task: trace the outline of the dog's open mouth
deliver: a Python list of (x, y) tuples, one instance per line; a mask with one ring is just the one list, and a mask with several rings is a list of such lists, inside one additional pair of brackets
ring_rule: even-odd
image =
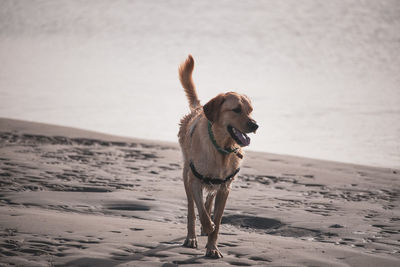
[(237, 129), (229, 125), (228, 127), (228, 131), (233, 139), (234, 139), (236, 143), (243, 147), (246, 146), (248, 146), (250, 143), (250, 138), (244, 133), (243, 133)]

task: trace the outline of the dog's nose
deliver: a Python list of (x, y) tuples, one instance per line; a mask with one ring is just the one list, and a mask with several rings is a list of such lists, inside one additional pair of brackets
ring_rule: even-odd
[(248, 127), (251, 132), (255, 132), (258, 128), (259, 127), (256, 122), (257, 121), (255, 121), (252, 119), (250, 119), (247, 124)]

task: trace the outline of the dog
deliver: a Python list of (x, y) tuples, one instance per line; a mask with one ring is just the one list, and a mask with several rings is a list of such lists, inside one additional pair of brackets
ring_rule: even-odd
[[(250, 145), (250, 139), (246, 133), (256, 132), (258, 126), (256, 122), (251, 116), (253, 110), (250, 99), (246, 96), (233, 92), (219, 94), (203, 106), (200, 103), (192, 77), (194, 66), (194, 58), (190, 55), (179, 67), (179, 78), (186, 94), (191, 112), (181, 119), (178, 137), (184, 160), (183, 173), (183, 179), (188, 203), (187, 226), (187, 236), (183, 246), (197, 249), (198, 244), (195, 229), (195, 204), (197, 208), (201, 225), (202, 235), (208, 235), (208, 241), (206, 247), (206, 257), (215, 258), (223, 257), (217, 246), (217, 240), (222, 217), (230, 190), (231, 184), (239, 170), (240, 163), (243, 157), (242, 147)], [(205, 203), (203, 201), (203, 188), (208, 192)], [(211, 210), (215, 198), (213, 217)]]

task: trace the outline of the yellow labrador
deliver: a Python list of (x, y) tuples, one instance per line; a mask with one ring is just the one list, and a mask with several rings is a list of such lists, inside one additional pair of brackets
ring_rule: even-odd
[[(191, 112), (182, 118), (178, 136), (184, 159), (183, 177), (188, 203), (187, 237), (183, 246), (197, 248), (197, 240), (195, 230), (195, 213), (194, 204), (196, 204), (202, 227), (202, 234), (208, 235), (206, 256), (213, 258), (221, 258), (222, 255), (217, 246), (217, 238), (222, 217), (232, 181), (239, 170), (240, 163), (243, 156), (242, 147), (249, 145), (251, 139), (245, 134), (257, 131), (258, 125), (250, 116), (253, 109), (250, 100), (247, 96), (232, 92), (220, 94), (201, 107), (192, 78), (192, 74), (194, 67), (194, 60), (190, 54), (186, 61), (181, 64), (179, 70), (180, 80), (188, 99)], [(203, 200), (203, 189), (207, 189), (208, 194), (204, 204)], [(211, 215), (212, 205), (215, 198), (215, 203), (213, 216)]]

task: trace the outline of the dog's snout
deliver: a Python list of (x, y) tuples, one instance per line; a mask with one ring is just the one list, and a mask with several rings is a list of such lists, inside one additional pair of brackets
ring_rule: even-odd
[(250, 131), (255, 132), (258, 128), (259, 127), (257, 123), (252, 119), (250, 119), (247, 124), (249, 125), (247, 125)]

